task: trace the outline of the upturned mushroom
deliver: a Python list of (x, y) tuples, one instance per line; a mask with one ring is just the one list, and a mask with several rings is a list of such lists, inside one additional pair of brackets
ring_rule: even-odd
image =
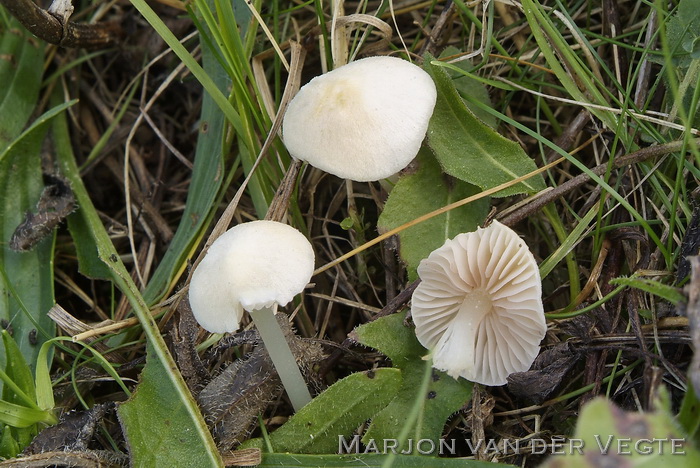
[(406, 167), (416, 155), (424, 138), (436, 101), (436, 88), (429, 74), (410, 62), (395, 57), (377, 56), (355, 61), (313, 79), (300, 89), (289, 105), (283, 121), (283, 140), (292, 156), (339, 177), (361, 182), (377, 180), (391, 176)]
[(539, 345), (546, 332), (546, 325), (541, 297), (541, 281), (536, 261), (526, 245), (514, 231), (494, 220), (491, 225), (473, 232), (460, 234), (433, 252), (419, 264), (418, 271), (421, 281), (413, 295), (411, 311), (416, 328), (416, 335), (421, 344), (432, 351), (433, 367), (447, 372), (453, 378), (463, 377), (468, 380), (490, 386), (504, 385), (510, 373), (527, 371), (539, 352)]
[(237, 225), (223, 234), (213, 243), (193, 274), (189, 288), (189, 301), (194, 317), (203, 328), (214, 333), (232, 332), (239, 329), (244, 310), (249, 312), (296, 411), (305, 405), (311, 398), (295, 359), (283, 334), (274, 316), (278, 305), (283, 307), (308, 284), (314, 270), (314, 252), (309, 242), (298, 230), (280, 222), (260, 220)]

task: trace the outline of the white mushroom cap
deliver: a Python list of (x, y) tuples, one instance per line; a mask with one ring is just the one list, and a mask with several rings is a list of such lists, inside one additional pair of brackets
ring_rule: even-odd
[(495, 220), (491, 225), (473, 232), (460, 234), (434, 251), (419, 264), (418, 271), (421, 281), (412, 297), (412, 314), (418, 340), (427, 348), (432, 350), (433, 366), (456, 378), (460, 376), (468, 380), (486, 385), (504, 385), (510, 373), (527, 371), (539, 352), (539, 345), (546, 332), (546, 325), (541, 297), (541, 281), (536, 261), (526, 245), (514, 231)]
[(284, 142), (291, 155), (336, 176), (361, 182), (377, 180), (391, 176), (406, 167), (416, 155), (424, 138), (436, 101), (436, 88), (430, 76), (418, 66), (396, 57), (378, 56), (358, 60), (315, 78), (301, 88), (289, 105), (283, 121)]
[(206, 255), (192, 275), (189, 291), (189, 299), (193, 315), (201, 326), (212, 333), (232, 332), (238, 329), (244, 310), (252, 311), (277, 304), (283, 306), (304, 289), (313, 274), (314, 266), (314, 252), (307, 238), (296, 229), (283, 223), (260, 220), (237, 225), (220, 236), (210, 247)]

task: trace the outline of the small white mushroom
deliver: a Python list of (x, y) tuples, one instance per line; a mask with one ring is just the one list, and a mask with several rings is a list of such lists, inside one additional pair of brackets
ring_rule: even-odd
[(432, 352), (433, 367), (447, 372), (453, 378), (463, 377), (468, 380), (486, 385), (504, 385), (510, 373), (527, 371), (539, 352), (539, 345), (546, 332), (546, 325), (541, 297), (541, 281), (536, 261), (526, 245), (514, 231), (495, 220), (491, 225), (473, 232), (460, 234), (434, 251), (419, 264), (418, 271), (421, 281), (413, 295), (411, 310), (418, 340)]
[(309, 241), (297, 230), (280, 222), (260, 220), (237, 225), (220, 236), (210, 247), (204, 258), (193, 273), (189, 289), (189, 301), (194, 317), (203, 328), (214, 333), (232, 332), (238, 330), (244, 309), (249, 312), (294, 406), (297, 410), (311, 399), (294, 357), (274, 316), (277, 306), (284, 306), (303, 290), (311, 278), (314, 268), (314, 253)]
[(283, 121), (283, 135), (285, 144), (291, 155), (318, 168), (342, 178), (363, 182), (377, 180), (391, 176), (406, 167), (416, 155), (424, 138), (436, 101), (436, 88), (430, 76), (419, 67), (396, 57), (378, 56), (358, 60), (315, 78), (301, 88), (289, 105)]

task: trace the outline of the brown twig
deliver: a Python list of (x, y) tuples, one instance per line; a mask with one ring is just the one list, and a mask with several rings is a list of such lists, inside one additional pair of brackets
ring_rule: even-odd
[[(587, 173), (583, 173), (556, 187), (499, 221), (505, 225), (512, 226), (531, 215), (549, 203), (590, 181), (592, 177)], [(651, 158), (661, 156), (681, 150), (684, 145), (684, 141), (675, 141), (666, 144), (648, 147), (641, 149), (618, 158), (612, 161), (612, 168), (616, 169), (644, 161)], [(608, 169), (611, 163), (603, 163), (593, 168), (591, 172), (598, 176), (602, 176)], [(695, 145), (700, 145), (700, 139), (694, 139)]]
[(444, 40), (443, 39), (444, 31), (449, 25), (453, 18), (456, 8), (455, 4), (452, 1), (448, 1), (438, 18), (432, 30), (426, 39), (419, 55), (423, 56), (427, 53), (434, 55), (437, 49)]
[(39, 7), (32, 0), (0, 0), (1, 3), (26, 29), (39, 38), (49, 43), (64, 47), (94, 49), (105, 48), (115, 45), (118, 41), (121, 29), (117, 23), (105, 22), (92, 24), (76, 23), (69, 21)]

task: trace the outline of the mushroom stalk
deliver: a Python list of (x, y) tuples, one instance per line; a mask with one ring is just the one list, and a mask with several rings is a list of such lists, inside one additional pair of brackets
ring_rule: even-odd
[(266, 349), (280, 378), (290, 400), (296, 412), (311, 401), (311, 396), (284, 334), (276, 321), (274, 311), (276, 304), (271, 307), (265, 307), (249, 313), (262, 339)]

